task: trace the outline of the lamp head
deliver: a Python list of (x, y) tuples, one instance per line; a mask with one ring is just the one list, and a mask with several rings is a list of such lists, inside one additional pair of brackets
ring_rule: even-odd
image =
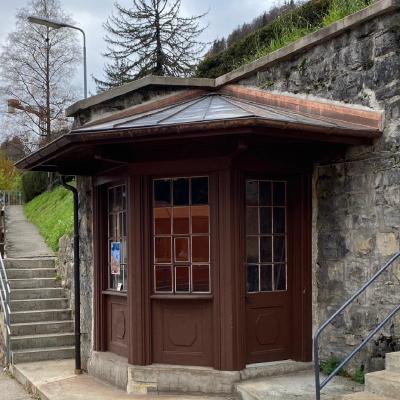
[(45, 18), (33, 16), (28, 16), (27, 20), (31, 23), (48, 27), (55, 29), (60, 29), (60, 28), (68, 26), (67, 24), (61, 22), (55, 21)]

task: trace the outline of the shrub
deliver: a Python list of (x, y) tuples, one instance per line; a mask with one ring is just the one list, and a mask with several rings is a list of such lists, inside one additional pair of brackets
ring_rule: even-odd
[(21, 185), (22, 192), (23, 194), (24, 202), (28, 202), (45, 191), (48, 186), (48, 174), (44, 172), (29, 171), (22, 174)]

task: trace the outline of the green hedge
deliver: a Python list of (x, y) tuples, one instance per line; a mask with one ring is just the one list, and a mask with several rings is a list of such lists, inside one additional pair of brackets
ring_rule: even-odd
[(365, 7), (372, 3), (373, 0), (311, 0), (306, 3), (293, 10), (283, 14), (265, 26), (232, 45), (225, 51), (214, 56), (208, 57), (198, 64), (196, 75), (200, 77), (216, 78), (237, 68), (244, 64), (252, 61), (263, 56), (300, 38), (311, 32), (315, 31)]

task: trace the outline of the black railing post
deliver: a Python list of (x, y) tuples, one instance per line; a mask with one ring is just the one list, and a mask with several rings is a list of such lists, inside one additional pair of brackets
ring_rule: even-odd
[(80, 318), (80, 263), (79, 240), (79, 229), (78, 206), (79, 206), (78, 199), (78, 193), (77, 189), (73, 186), (66, 183), (66, 177), (62, 175), (62, 184), (65, 188), (73, 193), (74, 223), (74, 277), (75, 311), (75, 373), (78, 374), (82, 373), (81, 362), (81, 341)]

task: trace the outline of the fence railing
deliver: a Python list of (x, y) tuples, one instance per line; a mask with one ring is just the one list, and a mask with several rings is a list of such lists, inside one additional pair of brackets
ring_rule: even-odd
[(5, 236), (6, 230), (5, 211), (5, 206), (1, 206), (3, 207), (0, 207), (0, 255), (3, 259), (4, 258), (5, 252)]
[(1, 311), (3, 315), (4, 323), (4, 332), (5, 336), (4, 340), (6, 359), (7, 365), (11, 364), (10, 363), (10, 346), (11, 326), (10, 328), (11, 320), (11, 311), (10, 307), (11, 291), (2, 255), (0, 255), (0, 295)]
[(319, 338), (328, 325), (330, 325), (334, 319), (368, 288), (380, 276), (391, 267), (394, 262), (400, 257), (400, 252), (398, 252), (387, 261), (379, 271), (375, 274), (358, 290), (328, 319), (324, 322), (314, 335), (313, 342), (315, 380), (316, 400), (320, 400), (321, 395), (321, 391), (339, 372), (351, 359), (369, 343), (376, 333), (380, 331), (383, 327), (400, 309), (400, 304), (393, 308), (391, 311), (363, 340), (334, 370), (334, 371), (321, 382), (320, 379), (320, 369), (319, 348), (318, 344)]
[(21, 205), (23, 204), (23, 200), (22, 193), (18, 191), (0, 191), (0, 205), (2, 206), (17, 205)]

